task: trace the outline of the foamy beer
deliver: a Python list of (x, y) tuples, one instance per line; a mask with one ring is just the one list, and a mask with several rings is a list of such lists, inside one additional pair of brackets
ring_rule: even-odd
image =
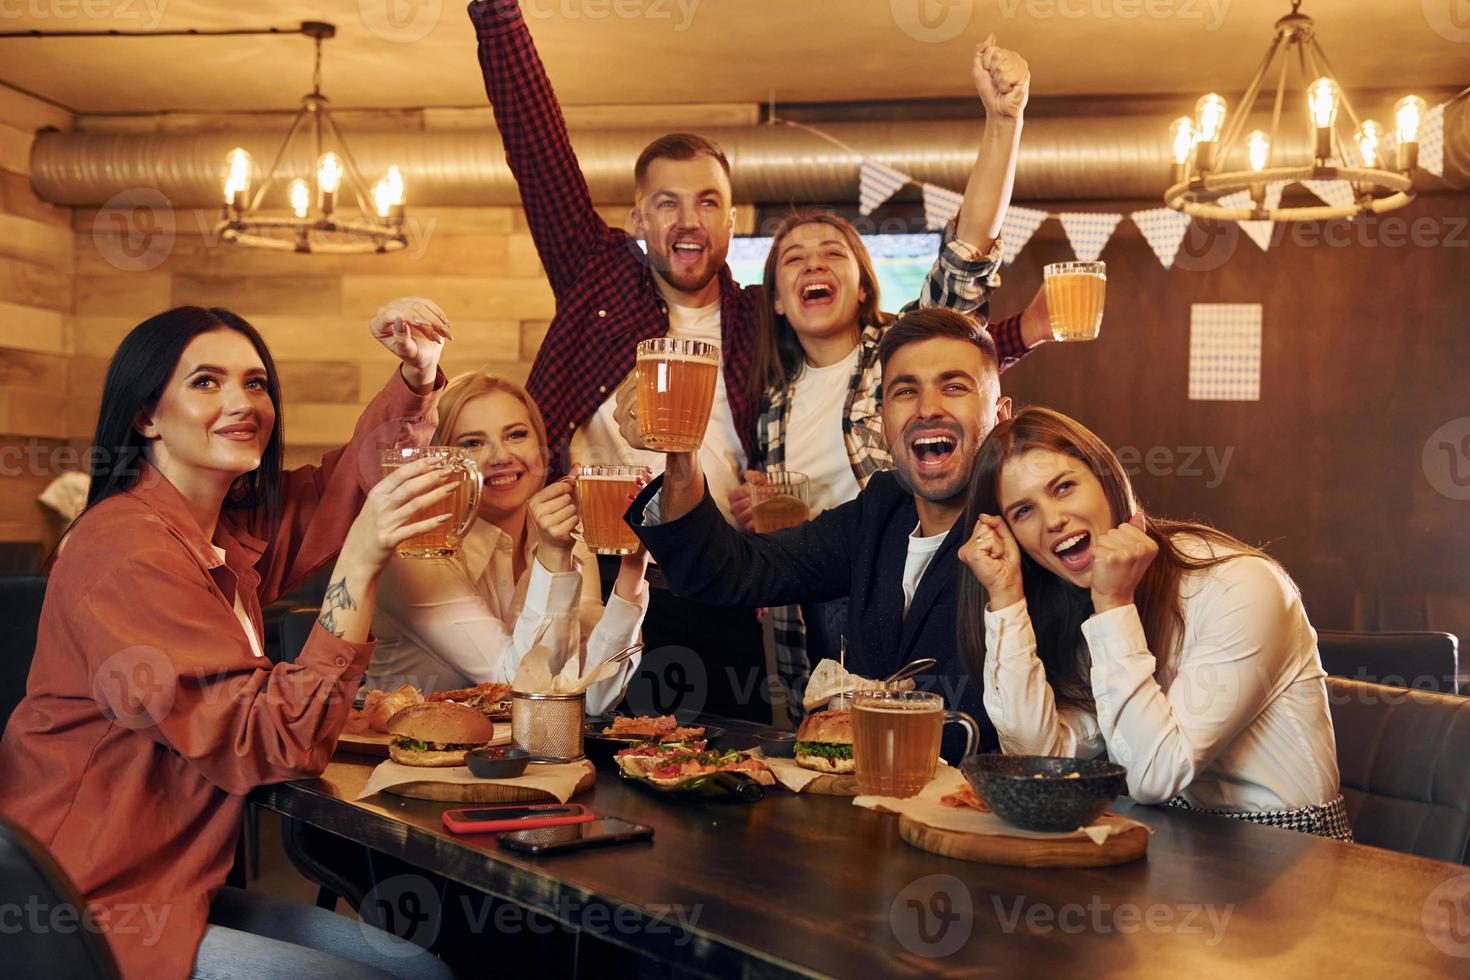
[(1106, 280), (1105, 262), (1064, 262), (1046, 265), (1044, 269), (1045, 290), (1053, 339), (1059, 341), (1082, 341), (1096, 339), (1099, 333), (1104, 307)]
[(810, 482), (807, 475), (791, 471), (774, 470), (765, 473), (766, 483), (751, 483), (752, 516), (755, 532), (764, 534), (794, 526), (807, 520), (809, 516), (809, 492)]
[(903, 798), (917, 795), (933, 778), (938, 764), (942, 727), (947, 721), (962, 724), (967, 730), (966, 755), (975, 753), (979, 739), (979, 727), (973, 718), (964, 712), (946, 711), (941, 696), (932, 692), (883, 690), (856, 693), (853, 702), (854, 761), (859, 795), (877, 795)]
[(592, 552), (602, 555), (630, 555), (638, 550), (641, 542), (623, 519), (629, 504), (629, 497), (639, 491), (638, 479), (644, 475), (643, 467), (618, 465), (581, 466), (577, 486), (584, 542)]
[(382, 456), (382, 473), (385, 477), (398, 468), (421, 459), (434, 459), (440, 466), (459, 470), (458, 484), (455, 490), (412, 516), (408, 523), (415, 523), (442, 514), (450, 514), (450, 519), (437, 527), (408, 539), (397, 546), (396, 555), (402, 558), (446, 558), (456, 554), (465, 535), (476, 518), (483, 480), (479, 465), (468, 451), (458, 447), (431, 446), (427, 447), (408, 447), (385, 450)]
[(703, 440), (710, 415), (719, 369), (719, 347), (708, 343), (664, 337), (641, 341), (637, 347), (637, 413), (640, 427), (648, 447), (665, 452), (689, 452), (698, 450)]

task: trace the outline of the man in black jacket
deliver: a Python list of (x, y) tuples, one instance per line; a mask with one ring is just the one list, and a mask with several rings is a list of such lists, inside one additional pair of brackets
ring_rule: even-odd
[[(911, 311), (886, 329), (878, 351), (882, 366), (881, 417), (895, 469), (875, 475), (858, 497), (796, 527), (766, 535), (740, 532), (724, 521), (707, 492), (697, 453), (669, 453), (665, 474), (638, 495), (625, 518), (655, 557), (672, 591), (714, 605), (767, 606), (850, 598), (847, 669), (870, 678), (882, 678), (915, 658), (934, 657), (939, 663), (918, 685), (943, 694), (947, 707), (966, 711), (981, 721), (987, 749), (997, 744), (984, 714), (978, 679), (970, 677), (957, 651), (955, 618), (957, 553), (971, 529), (957, 527), (978, 448), (996, 422), (1009, 416), (1010, 400), (1000, 395), (995, 342), (968, 318), (948, 309), (932, 308)], [(636, 449), (645, 447), (636, 417), (636, 394), (629, 383), (618, 394), (616, 417), (623, 434)], [(959, 754), (958, 730), (947, 729), (944, 755), (954, 762)]]

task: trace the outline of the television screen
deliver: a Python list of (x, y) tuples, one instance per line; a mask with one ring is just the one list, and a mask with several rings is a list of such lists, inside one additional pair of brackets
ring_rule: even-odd
[[(918, 297), (922, 283), (934, 261), (939, 247), (940, 235), (936, 233), (923, 233), (862, 235), (862, 239), (871, 256), (878, 280), (882, 309), (895, 312)], [(760, 284), (763, 278), (764, 263), (772, 241), (769, 236), (732, 238), (728, 256), (728, 263), (737, 282), (743, 285)]]

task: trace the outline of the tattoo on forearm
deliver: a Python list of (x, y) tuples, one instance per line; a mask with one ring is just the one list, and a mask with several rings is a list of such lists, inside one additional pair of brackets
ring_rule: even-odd
[(344, 636), (345, 630), (338, 628), (336, 621), (337, 610), (356, 610), (357, 604), (346, 587), (346, 579), (342, 578), (330, 585), (326, 592), (319, 623), (327, 630), (339, 638)]

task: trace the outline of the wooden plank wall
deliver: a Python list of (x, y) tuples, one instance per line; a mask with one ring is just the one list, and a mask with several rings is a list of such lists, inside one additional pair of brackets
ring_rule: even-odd
[(69, 113), (0, 86), (0, 568), (29, 565), (56, 533), (56, 524), (36, 501), (37, 494), (67, 465), (72, 454), (61, 451), (72, 434), (67, 422), (72, 344), (70, 317), (73, 307), (75, 259), (70, 210), (42, 203), (31, 190), (29, 158), (36, 131), (46, 128), (67, 129), (73, 124)]

